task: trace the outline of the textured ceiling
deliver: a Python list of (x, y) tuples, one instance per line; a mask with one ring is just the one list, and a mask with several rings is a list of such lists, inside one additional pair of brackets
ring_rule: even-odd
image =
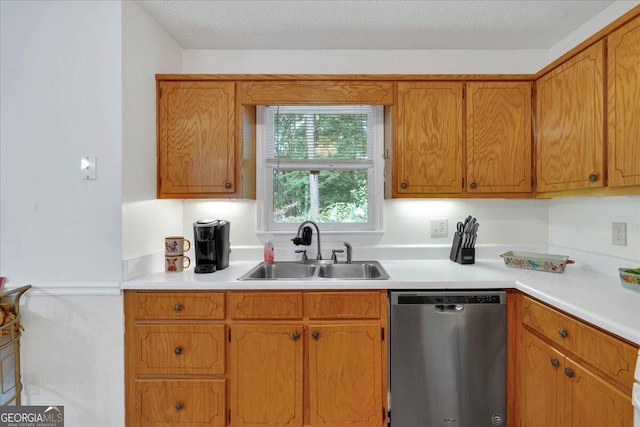
[(402, 0), (290, 0), (286, 1), (262, 0), (201, 0), (197, 1), (177, 0), (138, 0), (139, 4), (165, 28), (184, 49), (548, 49), (614, 2), (594, 0), (581, 1), (481, 0), (460, 1)]

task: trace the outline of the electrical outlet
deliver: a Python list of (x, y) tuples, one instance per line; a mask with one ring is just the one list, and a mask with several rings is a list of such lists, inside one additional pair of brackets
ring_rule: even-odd
[(626, 228), (627, 224), (622, 222), (612, 222), (612, 245), (627, 246), (627, 237)]
[(38, 374), (34, 372), (23, 372), (22, 377), (24, 385), (24, 390), (26, 395), (39, 395), (40, 389), (38, 378)]
[(431, 219), (430, 233), (430, 237), (447, 237), (448, 233), (448, 219)]

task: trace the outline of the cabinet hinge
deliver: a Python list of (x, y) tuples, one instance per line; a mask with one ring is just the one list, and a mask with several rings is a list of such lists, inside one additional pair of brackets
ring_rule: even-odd
[(386, 411), (384, 405), (382, 408), (382, 421), (385, 421), (386, 417)]
[(229, 408), (228, 413), (228, 417), (227, 424), (231, 424), (231, 411)]
[(381, 340), (384, 341), (385, 339), (385, 334), (384, 327), (381, 327)]
[(465, 99), (465, 87), (463, 87), (462, 90), (462, 98)]
[(462, 187), (464, 190), (465, 186), (465, 181), (464, 176), (461, 181), (462, 181)]
[(228, 331), (228, 341), (231, 342), (231, 328), (229, 328)]

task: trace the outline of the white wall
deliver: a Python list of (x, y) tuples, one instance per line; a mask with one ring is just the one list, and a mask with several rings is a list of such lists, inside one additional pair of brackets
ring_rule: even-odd
[[(117, 284), (120, 279), (121, 249), (121, 119), (120, 4), (112, 2), (3, 2), (1, 6), (1, 115), (1, 170), (0, 269), (12, 282), (42, 284), (46, 282), (110, 282)], [(81, 180), (80, 160), (83, 155), (97, 155), (97, 180)]]
[(617, 0), (597, 15), (585, 23), (569, 35), (559, 42), (548, 51), (547, 63), (552, 62), (585, 40), (605, 27), (616, 19), (640, 4), (640, 0)]
[(183, 58), (183, 73), (228, 73), (321, 74), (492, 74), (528, 74), (536, 72), (548, 63), (546, 50), (505, 50), (483, 51), (461, 50), (426, 50), (420, 51), (404, 50), (220, 50), (185, 50)]
[[(617, 197), (555, 199), (550, 201), (549, 214), (549, 244), (632, 260), (640, 266), (640, 196), (621, 196)], [(612, 244), (612, 222), (623, 222), (627, 224), (627, 246), (616, 246)]]
[(122, 5), (122, 90), (123, 199), (122, 204), (122, 227), (123, 259), (126, 260), (164, 250), (164, 236), (180, 234), (182, 230), (182, 202), (175, 200), (156, 200), (156, 97), (155, 74), (182, 72), (182, 48), (134, 1), (124, 1)]
[[(41, 387), (38, 395), (24, 397), (24, 404), (64, 405), (67, 427), (101, 426), (110, 427), (122, 425), (124, 420), (122, 310), (119, 288), (122, 258), (122, 148), (121, 3), (111, 1), (78, 2), (46, 1), (12, 2), (2, 1), (0, 5), (1, 53), (0, 226), (0, 274), (9, 278), (8, 287), (31, 283), (34, 287), (23, 299), (22, 370), (37, 375)], [(80, 158), (85, 155), (97, 155), (97, 181), (81, 181)]]

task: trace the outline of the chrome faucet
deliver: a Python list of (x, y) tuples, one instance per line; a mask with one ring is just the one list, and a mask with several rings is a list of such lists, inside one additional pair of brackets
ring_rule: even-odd
[(343, 243), (346, 248), (346, 262), (347, 264), (351, 264), (352, 262), (352, 245), (347, 242), (345, 242)]
[(304, 221), (299, 227), (296, 236), (292, 241), (297, 246), (301, 244), (307, 246), (311, 244), (311, 235), (307, 236), (301, 235), (305, 226), (309, 224), (314, 226), (316, 230), (317, 236), (316, 241), (317, 239), (317, 253), (316, 260), (322, 260), (321, 250), (320, 235), (320, 231), (317, 224), (312, 221)]

